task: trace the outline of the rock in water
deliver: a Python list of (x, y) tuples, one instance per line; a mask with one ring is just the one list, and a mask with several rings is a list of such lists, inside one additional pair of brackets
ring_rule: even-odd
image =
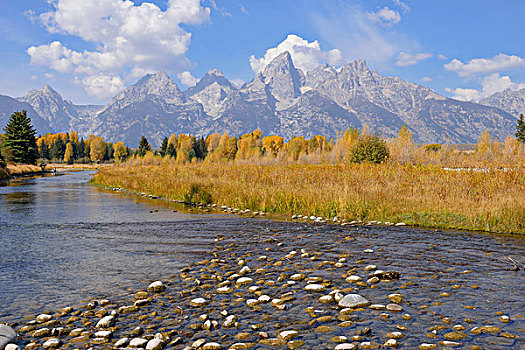
[(370, 305), (370, 301), (358, 294), (351, 294), (344, 296), (338, 303), (340, 307), (345, 308), (353, 308), (364, 307)]
[(166, 287), (165, 286), (162, 281), (155, 281), (148, 286), (148, 291), (152, 292), (156, 292), (156, 293), (164, 291)]
[(12, 343), (16, 343), (17, 341), (17, 335), (15, 331), (10, 327), (6, 325), (0, 324), (0, 350), (4, 349), (7, 344)]
[(115, 320), (114, 316), (105, 316), (97, 323), (96, 327), (99, 328), (108, 328), (114, 325), (115, 324)]

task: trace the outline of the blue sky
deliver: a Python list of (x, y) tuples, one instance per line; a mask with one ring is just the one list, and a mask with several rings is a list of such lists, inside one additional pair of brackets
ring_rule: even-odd
[(369, 67), (383, 75), (400, 77), (408, 81), (427, 86), (444, 95), (465, 100), (476, 100), (507, 88), (516, 89), (525, 88), (525, 53), (523, 21), (525, 0), (490, 1), (450, 0), (345, 0), (158, 0), (135, 1), (109, 0), (84, 1), (74, 0), (2, 0), (0, 4), (0, 95), (21, 96), (30, 89), (51, 85), (66, 98), (78, 103), (105, 103), (120, 90), (134, 83), (144, 74), (164, 69), (184, 91), (211, 68), (218, 68), (231, 80), (239, 84), (250, 79), (270, 60), (284, 50), (291, 51), (295, 64), (305, 71), (325, 62), (338, 66), (358, 58), (366, 59)]

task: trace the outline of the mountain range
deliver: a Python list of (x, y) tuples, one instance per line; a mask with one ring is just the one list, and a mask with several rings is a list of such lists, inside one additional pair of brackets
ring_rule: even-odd
[(112, 98), (107, 105), (77, 105), (65, 99), (48, 85), (41, 90), (31, 90), (25, 96), (17, 98), (0, 95), (0, 128), (4, 127), (13, 111), (27, 110), (38, 133), (77, 131), (85, 139), (90, 134), (102, 136), (108, 141), (121, 141), (134, 147), (144, 134), (153, 145), (159, 145), (163, 138), (173, 133), (189, 133), (202, 136), (215, 132), (228, 132), (233, 136), (259, 129), (266, 135), (277, 134), (288, 139), (298, 134), (308, 138), (318, 134), (334, 138), (337, 133), (351, 127), (361, 128), (365, 124), (373, 131), (387, 137), (395, 135), (404, 124), (413, 132), (415, 140), (422, 143), (472, 143), (486, 130), (501, 139), (514, 132), (518, 114), (525, 112), (525, 89), (517, 91), (507, 90), (488, 97), (476, 103), (460, 101), (444, 97), (428, 88), (393, 77), (385, 77), (368, 68), (364, 60), (353, 61), (337, 69), (326, 64), (306, 73), (296, 68), (289, 53), (285, 51), (274, 59), (250, 81), (239, 87), (231, 82), (218, 70), (212, 69), (194, 86), (182, 92), (164, 71), (147, 75)]

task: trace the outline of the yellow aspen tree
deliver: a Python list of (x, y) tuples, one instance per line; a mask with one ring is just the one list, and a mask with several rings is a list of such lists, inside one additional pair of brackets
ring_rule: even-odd
[[(96, 162), (100, 162), (104, 159), (106, 145), (102, 137), (93, 137), (90, 141), (90, 157), (91, 161)], [(91, 139), (91, 134), (90, 137)]]
[(64, 157), (63, 161), (68, 164), (72, 164), (74, 160), (74, 153), (72, 144), (70, 143), (71, 142), (67, 143), (64, 155)]
[(122, 141), (120, 141), (113, 144), (114, 153), (114, 157), (116, 161), (123, 161), (127, 155), (127, 150)]

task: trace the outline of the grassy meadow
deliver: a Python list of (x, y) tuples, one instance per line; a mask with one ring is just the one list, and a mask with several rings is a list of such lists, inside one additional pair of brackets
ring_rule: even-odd
[[(155, 155), (150, 151), (144, 157), (135, 156), (112, 167), (102, 168), (93, 178), (94, 183), (110, 187), (119, 187), (136, 192), (142, 192), (170, 199), (197, 202), (212, 202), (218, 205), (289, 216), (294, 214), (351, 220), (402, 222), (414, 226), (474, 230), (505, 233), (525, 233), (525, 145), (510, 137), (503, 142), (494, 139), (487, 133), (483, 134), (476, 145), (467, 150), (445, 145), (416, 145), (407, 129), (402, 129), (397, 138), (386, 140), (372, 139), (367, 135), (350, 129), (334, 142), (318, 137), (307, 140), (299, 137), (284, 143), (275, 136), (264, 138), (259, 131), (241, 136), (236, 144), (226, 135), (206, 139), (208, 154), (202, 159), (188, 158), (192, 143), (185, 141), (185, 135), (169, 138), (184, 141), (177, 144), (177, 157)], [(378, 156), (379, 162), (356, 162), (356, 153)], [(383, 160), (385, 148), (389, 156)], [(360, 144), (367, 145), (364, 151)]]
[(139, 164), (125, 163), (112, 167), (101, 169), (93, 178), (94, 183), (111, 187), (118, 187), (172, 199), (184, 199), (195, 185), (209, 193), (215, 204), (285, 215), (300, 214), (344, 219), (348, 221), (357, 219), (399, 222), (426, 227), (447, 228), (513, 233), (525, 233), (525, 178), (522, 170), (460, 171), (451, 171), (432, 165), (418, 165), (394, 163), (378, 164), (286, 164), (278, 163), (262, 164), (240, 163), (208, 163), (182, 164), (172, 161), (161, 161), (156, 164), (145, 162)]

